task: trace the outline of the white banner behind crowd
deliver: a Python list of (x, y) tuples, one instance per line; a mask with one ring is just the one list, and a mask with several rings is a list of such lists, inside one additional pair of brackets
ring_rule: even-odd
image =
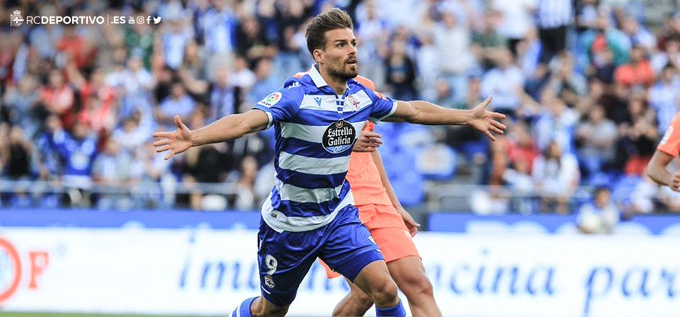
[[(0, 311), (37, 311), (161, 313), (195, 315), (200, 314), (223, 315), (244, 299), (259, 293), (256, 262), (256, 231), (206, 228), (147, 229), (139, 227), (106, 228), (30, 227), (0, 227)], [(581, 316), (604, 317), (680, 316), (680, 235), (633, 234), (610, 236), (585, 236), (577, 234), (517, 233), (438, 233), (422, 232), (415, 239), (435, 289), (436, 297), (445, 316), (514, 317), (572, 317)], [(316, 265), (302, 285), (290, 312), (291, 316), (329, 316), (334, 306), (346, 290), (340, 278), (328, 283), (322, 268)]]

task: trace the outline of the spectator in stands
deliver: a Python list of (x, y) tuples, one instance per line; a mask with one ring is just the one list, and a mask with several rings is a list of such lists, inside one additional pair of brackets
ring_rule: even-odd
[(495, 9), (488, 9), (484, 16), (483, 25), (481, 30), (476, 30), (472, 32), (472, 37), (471, 48), (476, 60), (480, 63), (484, 70), (491, 69), (495, 64), (496, 59), (503, 49), (510, 49), (512, 52), (513, 46), (509, 45), (506, 37), (500, 33), (500, 28), (499, 26), (503, 18), (500, 12)]
[(174, 82), (171, 87), (171, 94), (162, 101), (155, 112), (155, 117), (157, 122), (162, 125), (171, 125), (174, 116), (177, 115), (188, 120), (189, 116), (194, 112), (196, 103), (186, 92), (185, 86), (180, 82)]
[(516, 117), (521, 106), (524, 93), (523, 88), (525, 82), (525, 78), (519, 67), (516, 64), (510, 51), (506, 48), (502, 48), (496, 55), (495, 66), (484, 75), (481, 82), (481, 91), (482, 95), (494, 95), (494, 110), (505, 114), (512, 118)]
[(249, 91), (245, 99), (248, 103), (252, 105), (266, 97), (270, 92), (276, 90), (278, 87), (278, 83), (276, 79), (273, 75), (273, 64), (271, 59), (267, 58), (261, 58), (255, 62), (255, 68), (254, 73), (255, 77), (255, 81)]
[(2, 105), (0, 105), (0, 113), (6, 113), (7, 117), (7, 122), (12, 125), (19, 126), (23, 129), (26, 136), (30, 139), (37, 133), (40, 127), (42, 118), (45, 114), (41, 113), (39, 105), (40, 99), (40, 95), (37, 90), (38, 84), (33, 76), (27, 74), (19, 82), (18, 86), (9, 86), (4, 94)]
[(680, 69), (680, 35), (677, 37), (668, 38), (663, 45), (660, 50), (653, 54), (651, 58), (651, 62), (652, 68), (655, 74), (661, 73), (663, 69), (669, 65), (675, 67), (676, 69)]
[(575, 138), (577, 154), (580, 162), (584, 169), (584, 179), (591, 176), (594, 176), (605, 169), (610, 167), (615, 155), (615, 147), (618, 134), (617, 128), (613, 121), (606, 118), (604, 109), (601, 105), (595, 104), (585, 119), (576, 129)]
[(418, 92), (415, 87), (416, 75), (416, 68), (414, 62), (406, 53), (406, 44), (404, 40), (400, 39), (394, 39), (391, 44), (389, 57), (384, 61), (385, 71), (385, 82), (395, 99), (409, 100), (418, 98)]
[(579, 208), (577, 219), (577, 225), (579, 230), (584, 233), (591, 234), (612, 234), (621, 217), (621, 213), (616, 205), (612, 202), (610, 189), (604, 187), (600, 187), (595, 190), (593, 195), (594, 197), (592, 202), (585, 204)]
[(96, 185), (102, 186), (103, 192), (96, 197), (96, 208), (106, 210), (128, 210), (132, 208), (133, 204), (130, 194), (130, 186), (133, 180), (133, 169), (134, 163), (133, 158), (128, 152), (123, 150), (115, 139), (108, 139), (101, 154), (98, 155), (94, 161), (92, 171), (92, 179)]
[(563, 146), (553, 139), (547, 146), (543, 152), (534, 162), (532, 168), (532, 175), (534, 182), (534, 187), (542, 197), (541, 202), (541, 212), (554, 212), (567, 215), (570, 211), (569, 197), (573, 194), (579, 185), (580, 177), (577, 160), (574, 155), (563, 151)]
[(634, 96), (629, 100), (628, 109), (629, 118), (619, 125), (620, 135), (617, 158), (625, 160), (623, 168), (625, 173), (629, 175), (642, 175), (654, 152), (659, 135), (659, 131), (655, 122), (655, 116), (652, 109), (647, 106), (641, 96)]
[(659, 131), (665, 131), (670, 124), (673, 117), (680, 107), (680, 76), (678, 76), (678, 69), (671, 64), (667, 64), (661, 72), (654, 85), (650, 88), (648, 97), (650, 105), (656, 113), (656, 117)]
[(69, 189), (68, 194), (68, 200), (71, 206), (78, 207), (90, 207), (90, 193), (92, 184), (92, 180), (91, 176), (94, 160), (98, 153), (97, 145), (98, 139), (96, 135), (91, 133), (90, 128), (85, 124), (81, 122), (76, 122), (73, 127), (72, 132), (61, 135), (56, 133), (52, 135), (52, 142), (59, 153), (61, 158), (65, 163), (62, 178), (64, 186)]
[[(460, 100), (464, 98), (467, 88), (466, 73), (474, 62), (473, 58), (470, 54), (470, 35), (468, 29), (460, 20), (456, 13), (449, 10), (442, 10), (442, 19), (434, 28), (434, 34), (433, 41), (438, 53), (439, 70), (442, 76), (448, 79), (453, 89), (454, 100)], [(451, 56), (456, 56), (456, 58), (451, 58)], [(493, 102), (496, 104), (498, 99)]]
[(49, 82), (47, 86), (42, 89), (41, 96), (41, 101), (45, 108), (50, 113), (58, 114), (65, 128), (70, 129), (73, 125), (75, 118), (75, 112), (73, 109), (75, 99), (75, 95), (73, 90), (68, 83), (66, 83), (62, 74), (61, 71), (54, 69), (49, 74)]
[(611, 19), (607, 10), (600, 10), (596, 26), (595, 28), (587, 31), (579, 38), (580, 46), (584, 51), (581, 52), (588, 65), (591, 65), (596, 68), (601, 68), (606, 65), (609, 58), (606, 54), (611, 54), (611, 62), (616, 66), (622, 65), (628, 61), (629, 57), (629, 52), (631, 45), (629, 40), (623, 32), (612, 26)]
[(629, 63), (621, 64), (616, 70), (614, 75), (616, 84), (623, 85), (628, 88), (639, 86), (647, 88), (653, 83), (655, 76), (645, 52), (643, 48), (638, 46), (632, 48), (630, 55), (630, 59)]
[(541, 64), (548, 64), (554, 56), (561, 54), (566, 47), (567, 41), (567, 28), (572, 22), (572, 15), (573, 9), (571, 0), (538, 0), (538, 5), (536, 11), (537, 25), (539, 32), (539, 37), (542, 44), (542, 49), (540, 59)]

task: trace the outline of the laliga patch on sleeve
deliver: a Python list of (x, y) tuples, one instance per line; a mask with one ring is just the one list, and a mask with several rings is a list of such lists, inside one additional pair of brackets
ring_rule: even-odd
[(269, 108), (279, 102), (283, 95), (279, 92), (274, 92), (262, 100), (258, 102), (258, 105), (261, 105)]

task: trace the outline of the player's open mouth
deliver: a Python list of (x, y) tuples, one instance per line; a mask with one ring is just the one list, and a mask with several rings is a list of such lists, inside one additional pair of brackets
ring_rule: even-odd
[(357, 63), (357, 60), (349, 60), (348, 59), (347, 64), (354, 65)]

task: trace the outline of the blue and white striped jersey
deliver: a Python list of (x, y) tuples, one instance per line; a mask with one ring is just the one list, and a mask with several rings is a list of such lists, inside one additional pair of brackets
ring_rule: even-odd
[(393, 114), (396, 110), (396, 101), (377, 94), (354, 80), (348, 81), (345, 96), (338, 96), (322, 77), (315, 66), (299, 78), (293, 77), (286, 82), (283, 89), (271, 94), (257, 104), (254, 108), (264, 111), (269, 118), (269, 127), (274, 126), (276, 139), (274, 164), (276, 172), (276, 179), (274, 188), (262, 207), (262, 218), (273, 230), (296, 232), (314, 230), (331, 222), (342, 208), (354, 203), (349, 184), (345, 180), (352, 146), (368, 120), (379, 121)]

